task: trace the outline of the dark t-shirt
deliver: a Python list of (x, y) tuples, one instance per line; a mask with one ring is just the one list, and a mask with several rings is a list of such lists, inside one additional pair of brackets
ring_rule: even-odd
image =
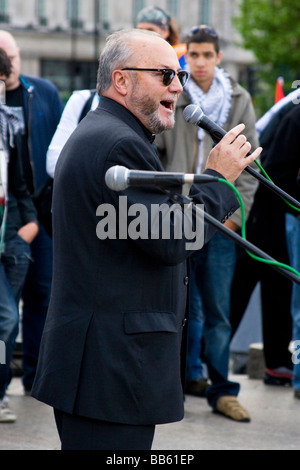
[(28, 145), (28, 123), (25, 118), (24, 108), (23, 89), (21, 84), (18, 88), (6, 92), (6, 105), (9, 107), (14, 108), (14, 111), (18, 116), (23, 124), (23, 130), (21, 133), (21, 153), (23, 166), (24, 176), (30, 193), (33, 193), (33, 175)]

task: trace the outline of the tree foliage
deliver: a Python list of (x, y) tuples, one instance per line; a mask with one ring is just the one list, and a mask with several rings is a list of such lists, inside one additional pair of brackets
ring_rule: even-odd
[(288, 92), (292, 90), (292, 82), (299, 78), (300, 62), (300, 0), (240, 0), (240, 9), (239, 16), (234, 19), (235, 26), (242, 36), (243, 43), (243, 47), (252, 51), (257, 59), (261, 71), (260, 76), (267, 85), (269, 85), (269, 89), (274, 91), (277, 76), (283, 76), (285, 84), (285, 91)]

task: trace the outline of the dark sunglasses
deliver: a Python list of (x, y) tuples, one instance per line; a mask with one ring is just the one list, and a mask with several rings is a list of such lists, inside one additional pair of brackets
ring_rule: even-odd
[(167, 69), (162, 69), (142, 68), (124, 68), (121, 70), (144, 71), (155, 72), (159, 72), (162, 74), (163, 78), (163, 83), (165, 86), (169, 86), (176, 74), (182, 86), (186, 84), (188, 80), (190, 75), (188, 71), (181, 70), (177, 72), (175, 70), (166, 68)]
[(200, 32), (202, 32), (212, 37), (217, 37), (217, 34), (214, 28), (206, 26), (207, 25), (200, 25), (202, 26), (198, 26), (194, 27), (189, 31), (188, 36), (191, 36), (196, 34)]

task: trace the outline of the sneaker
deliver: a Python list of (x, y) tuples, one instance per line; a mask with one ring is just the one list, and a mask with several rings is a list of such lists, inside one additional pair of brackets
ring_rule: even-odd
[(9, 408), (8, 403), (9, 400), (5, 397), (4, 399), (0, 400), (0, 423), (12, 423), (16, 421), (16, 416), (14, 412)]
[(218, 398), (214, 412), (221, 414), (235, 421), (240, 422), (250, 422), (251, 419), (249, 414), (240, 404), (235, 396), (222, 396)]
[(206, 397), (206, 393), (207, 389), (210, 385), (208, 381), (205, 379), (197, 379), (199, 380), (194, 380), (186, 383), (185, 393), (191, 395), (201, 397)]
[(299, 389), (295, 390), (294, 391), (294, 396), (295, 398), (300, 399), (300, 389), (298, 390)]
[(290, 386), (292, 385), (293, 375), (293, 371), (287, 368), (283, 367), (278, 367), (280, 368), (272, 369), (266, 369), (265, 372), (264, 378), (263, 380), (266, 385)]

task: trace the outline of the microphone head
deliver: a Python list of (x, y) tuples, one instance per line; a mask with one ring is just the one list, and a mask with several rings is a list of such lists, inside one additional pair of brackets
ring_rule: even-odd
[(189, 104), (191, 105), (186, 106), (183, 112), (184, 119), (188, 122), (194, 124), (196, 124), (203, 118), (204, 114), (202, 110), (199, 106), (193, 104)]
[(105, 181), (107, 186), (111, 189), (115, 191), (120, 191), (125, 190), (128, 186), (128, 170), (126, 167), (117, 165), (108, 169), (105, 175)]

